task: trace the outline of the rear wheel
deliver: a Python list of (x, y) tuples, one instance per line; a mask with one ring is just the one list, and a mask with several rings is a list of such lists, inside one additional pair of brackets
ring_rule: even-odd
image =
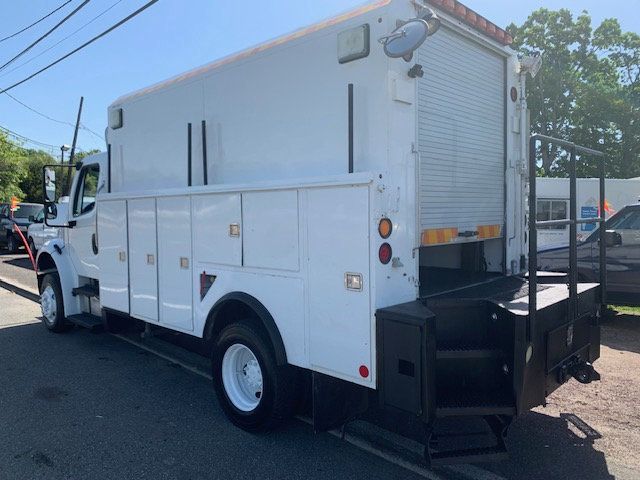
[(248, 322), (233, 323), (224, 328), (216, 339), (212, 356), (212, 368), (214, 387), (218, 398), (225, 413), (234, 424), (245, 430), (254, 432), (267, 431), (276, 427), (292, 415), (295, 404), (296, 373), (292, 366), (285, 365), (277, 366), (272, 346), (265, 335)]
[(15, 235), (11, 233), (8, 236), (7, 243), (7, 247), (10, 253), (16, 253), (18, 252), (19, 244)]
[(59, 278), (57, 274), (46, 274), (42, 281), (40, 291), (40, 299), (42, 314), (42, 320), (46, 328), (53, 332), (59, 333), (67, 331), (74, 326), (66, 321), (64, 313), (64, 307), (62, 293)]

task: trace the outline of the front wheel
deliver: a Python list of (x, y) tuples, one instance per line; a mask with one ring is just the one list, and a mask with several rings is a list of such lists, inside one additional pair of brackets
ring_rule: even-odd
[(214, 386), (219, 401), (227, 417), (237, 426), (247, 431), (256, 432), (272, 430), (292, 415), (295, 404), (295, 370), (289, 365), (277, 365), (272, 345), (250, 322), (233, 323), (224, 328), (216, 339), (212, 356), (212, 370)]
[(46, 328), (52, 332), (61, 333), (69, 330), (73, 326), (66, 321), (64, 313), (64, 307), (61, 287), (59, 278), (57, 274), (46, 274), (42, 281), (40, 291), (40, 299), (42, 314), (42, 320)]

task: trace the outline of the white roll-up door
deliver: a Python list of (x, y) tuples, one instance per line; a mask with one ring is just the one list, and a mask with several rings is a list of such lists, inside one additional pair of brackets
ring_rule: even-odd
[[(446, 243), (455, 241), (500, 237), (504, 220), (504, 203), (505, 67), (504, 58), (478, 43), (444, 27), (425, 42), (418, 52), (415, 61), (424, 67), (424, 77), (418, 80), (418, 141), (420, 156), (420, 221), (424, 244)], [(426, 242), (426, 233), (448, 228), (446, 235), (430, 235)]]

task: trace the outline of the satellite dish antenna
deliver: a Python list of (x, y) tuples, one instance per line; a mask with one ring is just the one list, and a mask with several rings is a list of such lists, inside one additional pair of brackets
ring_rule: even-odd
[(401, 25), (388, 35), (380, 38), (379, 41), (384, 47), (384, 51), (387, 56), (391, 58), (403, 58), (408, 61), (410, 60), (414, 51), (420, 47), (431, 33), (429, 25), (424, 19), (416, 18), (408, 21)]

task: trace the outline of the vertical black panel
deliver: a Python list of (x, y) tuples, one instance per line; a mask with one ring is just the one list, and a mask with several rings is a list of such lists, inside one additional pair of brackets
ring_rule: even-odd
[(111, 153), (112, 149), (111, 144), (108, 144), (107, 147), (107, 193), (111, 193)]
[(207, 149), (207, 145), (206, 126), (206, 122), (204, 119), (202, 122), (202, 143), (203, 165), (203, 181), (204, 185), (208, 185), (208, 172)]
[(354, 132), (353, 121), (354, 107), (353, 84), (349, 84), (348, 87), (348, 173), (353, 173), (354, 169), (354, 137), (353, 139)]
[(187, 127), (188, 132), (187, 145), (188, 169), (188, 186), (192, 186), (192, 124), (188, 122), (188, 129)]

